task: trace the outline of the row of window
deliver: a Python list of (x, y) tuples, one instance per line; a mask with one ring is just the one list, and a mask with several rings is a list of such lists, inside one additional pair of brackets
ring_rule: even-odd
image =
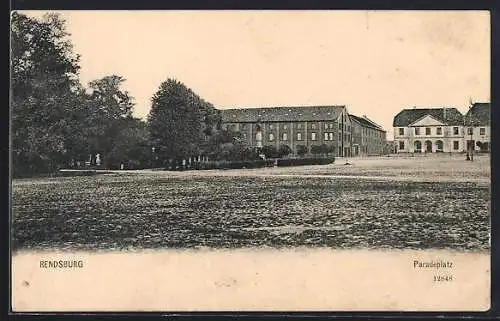
[[(420, 127), (416, 127), (413, 129), (415, 135), (421, 135), (421, 129)], [(425, 130), (425, 135), (431, 135), (432, 131), (430, 127), (426, 127)], [(436, 130), (436, 135), (442, 135), (442, 127), (437, 127)], [(453, 133), (454, 135), (458, 135), (459, 133), (459, 127), (453, 127)], [(405, 128), (399, 128), (399, 135), (403, 136), (405, 132)]]
[[(415, 127), (414, 130), (414, 134), (416, 135), (420, 135), (421, 131), (420, 132), (421, 127)], [(430, 127), (426, 127), (425, 130), (425, 135), (431, 135), (432, 131)], [(459, 135), (459, 127), (453, 127), (453, 135)], [(442, 128), (437, 126), (436, 131), (436, 135), (442, 135)], [(399, 128), (399, 135), (401, 136), (405, 135), (405, 128)], [(468, 127), (467, 130), (468, 135), (472, 135), (473, 133), (473, 127)], [(481, 127), (480, 130), (480, 135), (485, 135), (486, 131), (485, 127)]]
[[(324, 140), (327, 141), (334, 141), (335, 137), (334, 133), (330, 132), (328, 133), (324, 133)], [(281, 138), (281, 140), (286, 141), (288, 140), (288, 133), (282, 133)], [(303, 136), (302, 133), (297, 133), (296, 136), (296, 140), (299, 141), (303, 140)], [(311, 140), (313, 141), (317, 140), (317, 136), (315, 132), (311, 132)], [(274, 141), (275, 137), (273, 133), (269, 133), (268, 138), (269, 141)], [(350, 139), (350, 135), (346, 134), (344, 134), (344, 141), (349, 141)], [(338, 140), (342, 140), (342, 134), (338, 132)], [(246, 135), (243, 136), (246, 137)]]
[[(468, 127), (467, 130), (468, 135), (473, 135), (473, 129), (472, 127)], [(480, 129), (480, 135), (485, 135), (486, 133), (486, 128), (482, 127)]]
[[(420, 141), (416, 141), (414, 144), (415, 144), (415, 151), (420, 151), (422, 148), (422, 144)], [(443, 142), (439, 140), (436, 143), (437, 150), (443, 150)], [(458, 150), (459, 148), (459, 141), (453, 141), (453, 150)], [(399, 141), (399, 148), (400, 150), (404, 150), (405, 148), (405, 142), (403, 141)], [(427, 146), (430, 142), (430, 144), (433, 144), (429, 141), (427, 141), (426, 144)]]
[(383, 137), (385, 133), (378, 131), (365, 128), (363, 128), (363, 134), (366, 136), (379, 137)]
[[(343, 130), (346, 131), (350, 131), (352, 126), (344, 124), (344, 126), (343, 127), (341, 123), (339, 123), (339, 130), (345, 129)], [(333, 129), (334, 127), (334, 123), (325, 123), (324, 125), (324, 129)], [(268, 127), (270, 129), (278, 128), (280, 127), (275, 125), (277, 124), (269, 124)], [(302, 128), (302, 124), (297, 122), (296, 126), (297, 130)], [(247, 124), (242, 123), (240, 126), (241, 129), (246, 129)], [(286, 124), (282, 124), (282, 129), (287, 129), (290, 127)], [(312, 123), (311, 125), (311, 129), (316, 129), (316, 124)], [(236, 125), (231, 125), (231, 130), (236, 130)]]

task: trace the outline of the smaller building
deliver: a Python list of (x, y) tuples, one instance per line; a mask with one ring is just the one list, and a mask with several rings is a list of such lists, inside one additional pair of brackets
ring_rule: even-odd
[(404, 109), (395, 116), (393, 121), (394, 139), (397, 145), (398, 153), (424, 153), (447, 152), (462, 152), (465, 150), (464, 143), (464, 118), (458, 109), (445, 107), (441, 108), (414, 108), (408, 109)]
[(490, 123), (491, 115), (490, 117), (491, 109), (490, 103), (473, 103), (465, 116), (464, 123), (466, 126), (466, 131), (465, 137), (467, 150), (469, 150), (473, 147), (475, 151), (482, 152), (486, 152), (490, 151), (491, 127)]
[(352, 156), (368, 156), (383, 155), (386, 143), (386, 131), (382, 129), (382, 127), (366, 117), (366, 114), (360, 117), (350, 114), (351, 122), (353, 130), (352, 137), (352, 149), (353, 147)]

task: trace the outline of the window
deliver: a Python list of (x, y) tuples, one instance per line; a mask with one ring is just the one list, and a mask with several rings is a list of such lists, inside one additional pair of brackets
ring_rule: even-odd
[(399, 148), (400, 150), (404, 150), (405, 148), (404, 141), (399, 141)]
[(287, 125), (285, 125), (287, 124), (283, 125), (283, 129), (287, 130), (285, 129), (287, 129)]
[(459, 135), (459, 127), (453, 127), (453, 134), (455, 135)]
[(414, 144), (414, 151), (418, 153), (422, 152), (421, 151), (422, 145), (420, 141), (415, 141)]
[(300, 140), (298, 141), (302, 140), (302, 134), (301, 133), (297, 133), (297, 140)]
[(324, 125), (325, 130), (326, 129), (328, 129), (328, 124), (326, 122)]
[(343, 129), (342, 128), (342, 124), (340, 122), (339, 124), (339, 130)]
[(316, 139), (316, 134), (317, 133), (313, 132), (311, 134), (311, 140), (315, 141)]
[(341, 133), (338, 133), (338, 140), (341, 141)]
[(287, 134), (288, 133), (283, 133), (282, 136), (282, 140), (285, 141), (286, 141), (288, 137)]
[(420, 127), (419, 129), (418, 127), (414, 129), (415, 131), (415, 135), (420, 135)]
[(324, 140), (328, 140), (329, 136), (328, 133), (324, 133)]
[(274, 136), (271, 132), (269, 135), (269, 141), (273, 141), (274, 140)]
[(242, 129), (246, 129), (246, 124), (242, 123), (244, 124), (240, 124), (240, 128)]
[(333, 141), (334, 139), (334, 134), (333, 133), (329, 133), (329, 140)]
[(297, 126), (298, 129), (302, 128), (301, 127), (301, 123), (298, 123)]
[(349, 124), (347, 127), (348, 132), (349, 131), (351, 130), (351, 126)]
[(334, 125), (333, 123), (330, 123), (329, 126), (330, 129), (333, 129)]
[(480, 128), (480, 135), (485, 135), (485, 128)]
[(436, 142), (436, 151), (441, 152), (443, 152), (443, 141), (439, 140), (437, 141)]
[(427, 127), (426, 129), (425, 127), (425, 131), (426, 135), (430, 135), (431, 133), (431, 128)]
[(272, 129), (273, 129), (273, 124), (269, 124), (269, 128)]
[(473, 135), (473, 128), (472, 127), (468, 127), (467, 129), (468, 131), (468, 135)]
[(459, 148), (459, 141), (453, 141), (453, 148), (454, 150), (458, 150)]
[(315, 124), (311, 124), (311, 128), (314, 129), (316, 129), (316, 125)]
[(442, 133), (442, 128), (441, 127), (437, 127), (436, 129), (436, 133), (437, 135), (441, 135)]

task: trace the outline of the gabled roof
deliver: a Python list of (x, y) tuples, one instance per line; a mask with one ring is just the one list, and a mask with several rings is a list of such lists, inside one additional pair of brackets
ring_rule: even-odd
[(385, 132), (382, 127), (369, 119), (366, 116), (360, 117), (350, 114), (349, 113), (350, 118), (358, 123), (363, 126), (366, 127), (379, 130)]
[(438, 123), (435, 125), (444, 125), (442, 122), (431, 115), (430, 115), (427, 114), (422, 117), (409, 124), (409, 126), (420, 126), (425, 125), (425, 123), (423, 124), (421, 123), (425, 121), (429, 122), (429, 121)]
[(256, 122), (260, 121), (265, 122), (296, 121), (310, 121), (335, 120), (342, 112), (345, 108), (345, 106), (299, 106), (285, 107), (246, 108), (232, 109), (220, 109), (223, 122)]
[(465, 123), (468, 124), (478, 125), (489, 125), (490, 123), (491, 104), (489, 103), (474, 103), (471, 107), (467, 113), (465, 117)]
[(404, 109), (395, 116), (393, 122), (393, 127), (405, 127), (426, 116), (429, 115), (441, 122), (448, 125), (463, 125), (463, 116), (458, 109), (454, 108), (443, 107), (441, 108), (420, 108)]

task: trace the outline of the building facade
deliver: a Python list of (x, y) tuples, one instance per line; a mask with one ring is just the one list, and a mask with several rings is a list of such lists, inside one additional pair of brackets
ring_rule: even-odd
[(309, 154), (312, 146), (326, 145), (331, 148), (333, 154), (342, 157), (352, 157), (352, 126), (351, 119), (345, 106), (303, 106), (299, 107), (283, 107), (249, 108), (227, 109), (221, 110), (223, 128), (232, 130), (241, 133), (247, 144), (254, 147), (273, 146), (278, 150), (282, 144), (290, 147), (293, 154), (297, 154), (299, 146), (305, 146)]
[(350, 117), (353, 130), (352, 135), (352, 152), (353, 156), (372, 156), (385, 154), (384, 153), (386, 142), (386, 131), (380, 126), (363, 115), (363, 117), (359, 117), (351, 114)]
[(466, 149), (469, 150), (473, 149), (477, 152), (486, 152), (490, 151), (491, 127), (490, 122), (491, 116), (490, 118), (491, 108), (490, 103), (473, 103), (470, 107), (466, 115), (465, 116), (464, 123), (466, 127), (465, 139), (466, 143)]
[(414, 108), (403, 110), (395, 116), (393, 121), (394, 137), (398, 153), (424, 153), (447, 152), (462, 152), (465, 150), (464, 139), (464, 116), (455, 108)]

